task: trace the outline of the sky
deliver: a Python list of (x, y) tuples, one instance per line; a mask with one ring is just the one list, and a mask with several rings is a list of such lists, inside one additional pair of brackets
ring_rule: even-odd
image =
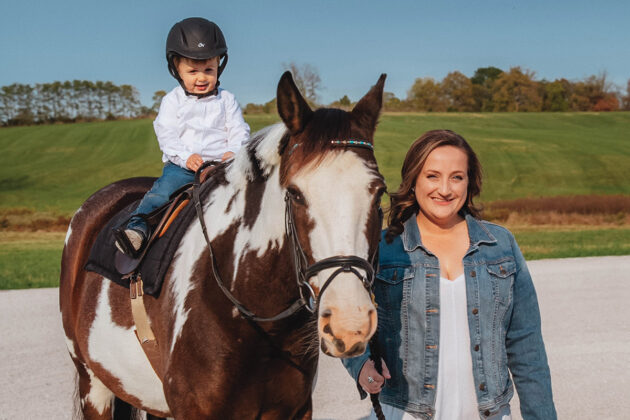
[(566, 78), (573, 81), (606, 71), (608, 79), (624, 91), (630, 75), (630, 1), (626, 0), (312, 0), (189, 0), (100, 0), (1, 0), (0, 27), (0, 86), (16, 83), (30, 84), (79, 79), (133, 85), (139, 90), (142, 104), (151, 105), (154, 91), (172, 89), (178, 84), (168, 73), (165, 57), (165, 39), (172, 25), (187, 17), (202, 16), (221, 26), (228, 44), (229, 63), (221, 78), (221, 86), (233, 92), (243, 107), (248, 103), (264, 103), (274, 98), (278, 81), (289, 63), (314, 65), (321, 78), (320, 103), (326, 104), (347, 95), (355, 102), (375, 83), (381, 73), (388, 73), (385, 90), (404, 100), (416, 77), (430, 77), (439, 80), (455, 69), (470, 77), (480, 67), (494, 66), (506, 70), (514, 66), (534, 71), (537, 79)]

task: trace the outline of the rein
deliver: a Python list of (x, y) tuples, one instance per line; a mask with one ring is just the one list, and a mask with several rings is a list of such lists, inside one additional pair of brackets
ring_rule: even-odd
[(192, 192), (197, 216), (200, 222), (209, 253), (209, 257), (214, 277), (217, 284), (221, 290), (237, 309), (246, 319), (258, 322), (271, 322), (284, 319), (292, 315), (302, 307), (306, 305), (306, 301), (301, 298), (297, 300), (288, 308), (274, 316), (270, 317), (262, 317), (258, 316), (253, 312), (248, 309), (234, 296), (224, 284), (218, 271), (216, 261), (208, 234), (206, 224), (203, 216), (202, 205), (199, 192), (200, 184), (200, 175), (205, 167), (215, 164), (215, 162), (206, 162), (196, 171)]

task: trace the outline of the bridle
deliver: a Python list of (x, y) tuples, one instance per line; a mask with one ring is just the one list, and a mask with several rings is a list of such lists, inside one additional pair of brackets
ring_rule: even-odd
[[(359, 278), (367, 291), (371, 294), (377, 262), (377, 247), (369, 261), (357, 256), (333, 256), (317, 261), (310, 265), (298, 237), (294, 217), (291, 194), (287, 192), (285, 196), (286, 209), (285, 214), (285, 223), (287, 234), (290, 240), (297, 282), (300, 293), (300, 300), (305, 301), (304, 307), (312, 313), (316, 312), (319, 305), (320, 299), (324, 292), (336, 277), (343, 272), (350, 272)], [(317, 294), (309, 282), (310, 278), (316, 275), (322, 270), (338, 267), (326, 280)], [(360, 273), (357, 268), (365, 270), (365, 274)]]
[[(299, 241), (295, 225), (291, 194), (287, 191), (285, 198), (286, 207), (285, 216), (285, 227), (291, 244), (297, 283), (300, 295), (298, 299), (286, 309), (271, 317), (262, 317), (257, 315), (242, 304), (230, 291), (223, 282), (219, 273), (204, 218), (200, 196), (200, 175), (210, 162), (197, 169), (192, 190), (196, 213), (201, 225), (208, 250), (213, 274), (219, 288), (238, 310), (244, 318), (257, 322), (271, 322), (280, 320), (290, 317), (303, 307), (312, 313), (316, 313), (322, 296), (324, 292), (335, 278), (342, 272), (351, 272), (359, 278), (367, 291), (372, 296), (372, 287), (378, 262), (378, 246), (376, 247), (369, 261), (361, 257), (340, 255), (326, 258), (309, 265), (305, 252)], [(309, 279), (324, 270), (338, 267), (327, 279), (317, 294), (310, 284)], [(331, 140), (330, 144), (334, 146), (367, 148), (373, 150), (373, 145), (365, 140)], [(379, 213), (382, 223), (382, 212), (379, 206)], [(364, 275), (358, 269), (365, 270)]]

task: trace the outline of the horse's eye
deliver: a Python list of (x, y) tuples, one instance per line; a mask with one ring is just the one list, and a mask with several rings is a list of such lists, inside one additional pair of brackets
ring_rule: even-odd
[(294, 202), (300, 204), (304, 204), (305, 202), (304, 198), (302, 194), (298, 188), (293, 186), (289, 186), (287, 190), (290, 197)]

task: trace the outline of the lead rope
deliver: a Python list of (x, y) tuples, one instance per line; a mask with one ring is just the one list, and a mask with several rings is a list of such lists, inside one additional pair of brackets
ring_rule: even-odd
[[(381, 355), (380, 348), (377, 341), (377, 336), (378, 332), (375, 332), (369, 342), (370, 358), (374, 363), (375, 368), (378, 373), (382, 376), (382, 359)], [(378, 420), (386, 420), (384, 415), (382, 409), (379, 398), (380, 393), (370, 394), (370, 397), (374, 411)]]
[[(378, 342), (378, 328), (369, 341), (370, 358), (374, 363), (375, 368), (379, 375), (383, 376), (382, 367), (382, 356)], [(370, 394), (370, 397), (375, 414), (378, 420), (386, 420), (379, 399), (380, 392), (375, 394)], [(374, 253), (372, 263), (375, 273), (378, 271), (378, 263), (379, 253), (377, 244), (377, 252)], [(381, 221), (381, 227), (383, 221), (384, 215), (382, 210), (379, 206), (379, 217)]]

